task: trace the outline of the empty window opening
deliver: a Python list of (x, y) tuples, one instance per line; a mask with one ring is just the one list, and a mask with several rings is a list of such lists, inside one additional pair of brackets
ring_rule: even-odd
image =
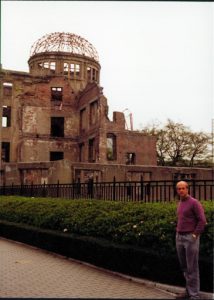
[(80, 143), (79, 146), (79, 162), (85, 161), (84, 160), (84, 143)]
[(51, 87), (51, 101), (62, 101), (62, 87)]
[(80, 77), (80, 65), (78, 64), (70, 63), (72, 64), (66, 63), (64, 63), (64, 75), (68, 75), (69, 72), (70, 78), (72, 78), (72, 79)]
[(90, 106), (90, 125), (93, 125), (97, 123), (98, 119), (98, 101), (95, 101), (91, 103)]
[(51, 117), (51, 136), (54, 137), (64, 137), (64, 117)]
[(8, 82), (4, 82), (3, 85), (3, 95), (6, 96), (12, 96), (12, 92), (13, 84)]
[(89, 144), (88, 155), (88, 161), (91, 162), (95, 162), (95, 139), (93, 138), (91, 139), (89, 139), (89, 142), (88, 146)]
[(89, 67), (87, 67), (87, 79), (90, 80), (91, 80), (91, 68)]
[(92, 80), (95, 81), (96, 79), (96, 70), (94, 68), (92, 71)]
[(49, 69), (49, 62), (44, 62), (43, 65), (44, 69)]
[(75, 69), (75, 65), (73, 63), (71, 64), (70, 65), (70, 74), (71, 78), (74, 78)]
[(54, 71), (56, 68), (56, 62), (50, 62), (50, 70)]
[(64, 75), (68, 75), (69, 65), (68, 63), (64, 63)]
[(60, 160), (64, 159), (64, 153), (62, 152), (56, 152), (58, 151), (54, 152), (55, 151), (51, 152), (50, 153), (50, 161), (53, 161)]
[(136, 154), (134, 153), (126, 153), (126, 164), (130, 164), (128, 165), (133, 164), (131, 165), (135, 164), (136, 160)]
[(75, 66), (75, 71), (76, 77), (80, 77), (80, 66), (81, 65), (77, 64)]
[(3, 110), (2, 121), (2, 127), (10, 127), (11, 125), (11, 107), (9, 106), (3, 106)]
[(98, 72), (95, 68), (87, 67), (87, 79), (90, 81), (97, 81), (98, 76)]
[(2, 146), (1, 157), (2, 162), (10, 162), (10, 143), (8, 142), (2, 142)]
[(117, 156), (116, 149), (116, 136), (113, 134), (109, 133), (108, 135), (107, 133), (107, 154), (106, 152), (107, 156), (107, 159), (110, 160), (116, 160)]
[(80, 111), (80, 131), (85, 131), (86, 129), (87, 124), (86, 121), (86, 110), (85, 108), (81, 110)]
[(39, 62), (38, 64), (38, 68), (41, 69), (46, 69), (46, 70), (48, 69), (52, 72), (50, 73), (55, 73), (56, 67), (56, 62), (53, 61), (49, 62), (45, 61), (47, 62)]

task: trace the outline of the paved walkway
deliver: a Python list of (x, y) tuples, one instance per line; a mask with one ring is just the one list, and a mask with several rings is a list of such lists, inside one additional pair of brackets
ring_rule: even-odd
[(2, 238), (0, 238), (0, 298), (91, 298), (114, 298), (127, 299), (172, 299), (176, 298), (173, 294), (153, 286), (139, 282), (135, 282), (129, 279), (118, 276), (116, 274), (70, 259), (27, 245)]

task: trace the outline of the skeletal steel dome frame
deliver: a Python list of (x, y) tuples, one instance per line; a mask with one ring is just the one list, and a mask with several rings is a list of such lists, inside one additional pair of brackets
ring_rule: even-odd
[(86, 56), (95, 60), (99, 63), (99, 57), (97, 52), (93, 45), (90, 43), (85, 39), (80, 36), (74, 34), (72, 33), (57, 32), (49, 34), (48, 34), (44, 36), (37, 41), (32, 45), (30, 53), (30, 57), (38, 53), (51, 52), (67, 52), (84, 56)]

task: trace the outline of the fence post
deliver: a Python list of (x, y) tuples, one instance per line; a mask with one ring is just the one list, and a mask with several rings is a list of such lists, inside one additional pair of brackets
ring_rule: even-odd
[(176, 180), (175, 178), (173, 181), (173, 189), (174, 199), (177, 195), (177, 191), (176, 186), (178, 182), (177, 178)]
[(80, 177), (79, 179), (78, 177), (76, 186), (77, 190), (76, 191), (77, 195), (81, 197), (81, 186)]
[(32, 180), (31, 185), (30, 196), (33, 197), (33, 182)]
[(5, 195), (5, 183), (4, 181), (3, 188), (3, 195)]
[(13, 196), (13, 187), (14, 185), (12, 181), (11, 188), (11, 193)]
[(207, 192), (206, 183), (206, 179), (204, 182), (204, 200), (207, 200)]
[(93, 192), (94, 186), (93, 178), (89, 178), (88, 181), (87, 185), (88, 183), (88, 194), (89, 198), (93, 198), (94, 190)]
[[(167, 201), (166, 190), (166, 181), (164, 181), (164, 201)], [(161, 199), (160, 198), (160, 200), (161, 200)]]
[(146, 194), (148, 198), (149, 203), (150, 202), (150, 198), (151, 192), (150, 187), (150, 183), (149, 181), (146, 185)]
[(43, 197), (46, 197), (46, 185), (44, 180), (43, 187), (43, 192), (42, 193)]
[(140, 199), (143, 200), (144, 199), (144, 195), (143, 182), (143, 176), (141, 175), (140, 179), (140, 183), (141, 195)]
[(76, 188), (76, 186), (74, 178), (73, 179), (71, 185), (71, 190), (72, 194), (71, 192), (71, 198), (74, 199), (76, 192), (75, 194)]
[(92, 177), (91, 184), (91, 198), (94, 198), (94, 180)]
[(196, 195), (196, 189), (195, 180), (193, 178), (192, 182), (193, 186), (193, 197), (197, 196)]
[(116, 179), (114, 175), (113, 182), (113, 199), (115, 202), (116, 198)]
[(24, 195), (23, 194), (23, 183), (21, 183), (20, 190), (20, 196)]
[(57, 182), (57, 194), (56, 196), (58, 199), (59, 195), (59, 179)]

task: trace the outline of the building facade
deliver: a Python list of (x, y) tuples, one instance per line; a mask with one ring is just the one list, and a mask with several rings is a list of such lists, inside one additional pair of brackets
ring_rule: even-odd
[[(0, 130), (1, 145), (0, 149), (1, 159), (1, 184), (22, 183), (40, 183), (44, 181), (48, 183), (58, 180), (62, 182), (68, 182), (76, 180), (87, 180), (87, 176), (92, 176), (98, 180), (112, 180), (112, 175), (118, 175), (118, 179), (125, 179), (127, 175), (126, 166), (156, 166), (156, 138), (144, 135), (139, 132), (127, 129), (124, 113), (120, 112), (113, 112), (113, 121), (109, 121), (107, 100), (103, 93), (103, 89), (100, 84), (100, 72), (101, 68), (96, 48), (83, 38), (74, 34), (66, 33), (52, 33), (41, 38), (32, 46), (29, 61), (29, 72), (24, 72), (2, 69), (0, 73), (1, 87), (1, 101), (0, 116), (2, 120)], [(111, 172), (102, 172), (104, 166), (111, 167)], [(60, 171), (56, 171), (54, 166), (60, 166)], [(117, 172), (120, 168), (123, 172)], [(55, 161), (64, 161), (60, 163)]]
[(100, 73), (101, 69), (97, 51), (88, 41), (81, 37), (70, 33), (52, 33), (41, 38), (32, 46), (29, 61), (29, 72), (0, 69), (1, 100), (0, 111), (0, 185), (27, 184), (85, 182), (92, 178), (95, 182), (112, 181), (114, 177), (118, 181), (158, 180), (191, 179), (206, 180), (213, 179), (213, 173), (211, 169), (172, 167), (158, 167), (156, 156), (156, 137), (144, 135), (140, 132), (127, 129), (125, 116), (123, 112), (113, 112), (113, 121), (108, 118), (108, 103), (100, 83)]

